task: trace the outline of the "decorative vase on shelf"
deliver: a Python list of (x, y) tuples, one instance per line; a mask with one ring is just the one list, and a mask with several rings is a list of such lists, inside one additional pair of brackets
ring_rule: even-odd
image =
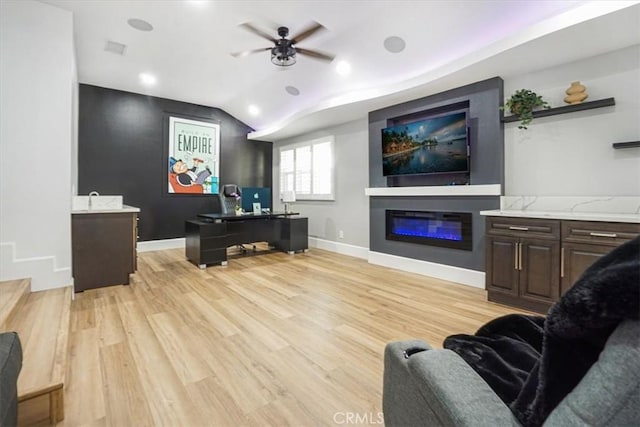
[(571, 104), (578, 104), (584, 101), (588, 96), (586, 92), (586, 87), (578, 82), (580, 81), (571, 82), (571, 86), (564, 92), (568, 95), (564, 98), (564, 102)]

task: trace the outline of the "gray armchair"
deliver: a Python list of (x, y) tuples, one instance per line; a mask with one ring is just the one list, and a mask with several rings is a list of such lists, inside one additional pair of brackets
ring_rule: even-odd
[[(509, 409), (482, 378), (453, 351), (433, 349), (424, 341), (403, 341), (388, 344), (385, 350), (383, 398), (385, 426), (516, 426), (520, 425)], [(609, 338), (597, 361), (578, 384), (550, 414), (545, 421), (544, 426), (623, 426), (640, 425), (640, 320), (627, 320), (620, 324)]]
[(17, 392), (17, 381), (22, 365), (22, 350), (20, 340), (16, 332), (2, 332), (0, 335), (0, 427), (17, 425), (17, 411), (18, 407)]

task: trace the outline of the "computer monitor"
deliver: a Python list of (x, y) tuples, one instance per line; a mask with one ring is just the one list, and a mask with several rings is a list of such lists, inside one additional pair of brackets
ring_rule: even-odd
[(253, 212), (253, 203), (260, 203), (262, 209), (271, 208), (271, 189), (264, 187), (243, 187), (241, 190), (241, 195), (242, 207), (245, 212)]

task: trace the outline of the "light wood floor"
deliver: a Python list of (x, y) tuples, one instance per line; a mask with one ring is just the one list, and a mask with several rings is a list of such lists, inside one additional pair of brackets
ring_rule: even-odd
[(227, 267), (210, 267), (203, 272), (185, 260), (183, 249), (138, 254), (138, 270), (129, 286), (119, 286), (78, 293), (72, 305), (69, 364), (65, 389), (65, 426), (144, 426), (149, 425), (194, 426), (287, 425), (302, 426), (343, 424), (347, 413), (358, 414), (375, 424), (381, 412), (383, 349), (388, 341), (415, 338), (425, 339), (437, 348), (448, 334), (465, 332), (471, 333), (488, 320), (517, 310), (486, 302), (486, 293), (481, 290), (369, 264), (363, 260), (314, 249), (307, 253), (292, 255), (278, 253), (230, 260)]

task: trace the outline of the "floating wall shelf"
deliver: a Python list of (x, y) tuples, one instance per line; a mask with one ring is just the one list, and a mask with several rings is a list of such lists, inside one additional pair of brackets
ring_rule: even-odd
[[(607, 98), (604, 99), (559, 107), (536, 111), (533, 112), (533, 117), (536, 118), (551, 116), (561, 114), (606, 107), (615, 105), (615, 98)], [(520, 121), (519, 117), (515, 115), (511, 115), (503, 118), (501, 121), (507, 123)]]
[(627, 148), (640, 147), (640, 141), (630, 141), (628, 142), (623, 142), (613, 143), (612, 145), (614, 149), (620, 149)]
[(501, 196), (501, 184), (484, 184), (482, 185), (464, 185), (442, 186), (428, 186), (394, 187), (379, 187), (365, 188), (365, 195), (370, 197), (381, 196)]

